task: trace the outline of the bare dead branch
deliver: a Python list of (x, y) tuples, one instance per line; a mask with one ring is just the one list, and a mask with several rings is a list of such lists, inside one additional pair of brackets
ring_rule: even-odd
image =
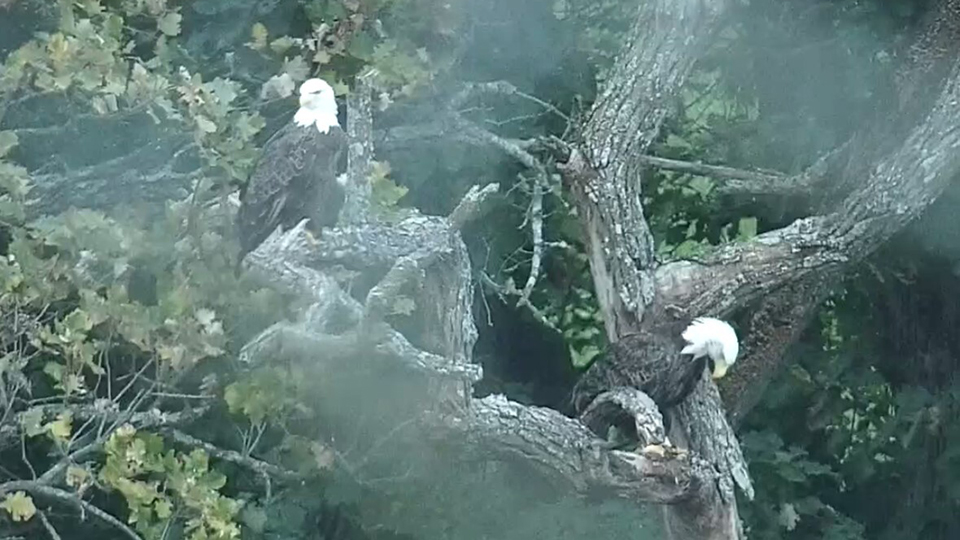
[[(189, 423), (201, 417), (209, 410), (209, 406), (201, 406), (176, 412), (164, 412), (156, 409), (133, 413), (127, 416), (125, 411), (119, 411), (114, 403), (97, 402), (99, 403), (73, 404), (64, 405), (58, 404), (38, 405), (34, 407), (42, 410), (45, 417), (52, 417), (64, 412), (69, 412), (75, 420), (83, 420), (91, 418), (105, 418), (109, 421), (121, 420), (134, 426), (138, 429), (149, 429), (161, 426)], [(11, 437), (19, 437), (19, 431), (24, 417), (29, 411), (16, 413), (6, 425), (0, 426), (0, 446), (4, 439)]]
[(813, 184), (813, 178), (806, 174), (794, 176), (789, 176), (774, 172), (762, 171), (748, 171), (730, 167), (688, 162), (646, 155), (640, 158), (641, 162), (649, 166), (683, 173), (709, 177), (720, 180), (716, 187), (716, 191), (725, 195), (753, 195), (768, 194), (782, 196), (796, 196), (808, 195)]
[(47, 517), (45, 512), (38, 510), (37, 513), (38, 516), (45, 529), (46, 529), (52, 540), (63, 540), (59, 534), (56, 529), (52, 524)]
[[(638, 16), (583, 129), (581, 144), (570, 152), (566, 163), (561, 169), (574, 197), (584, 229), (593, 280), (609, 340), (614, 341), (643, 327), (654, 329), (664, 322), (665, 309), (650, 309), (676, 304), (693, 315), (705, 315), (698, 305), (663, 300), (660, 290), (665, 283), (681, 291), (688, 275), (678, 273), (666, 276), (657, 270), (654, 241), (643, 211), (641, 191), (644, 156), (672, 107), (671, 102), (698, 58), (709, 45), (727, 3), (723, 1), (690, 1), (646, 1), (638, 8)], [(672, 534), (682, 538), (738, 539), (742, 537), (732, 486), (739, 485), (749, 497), (753, 491), (736, 438), (726, 422), (715, 386), (709, 379), (697, 387), (684, 405), (674, 410), (676, 420), (669, 435), (671, 440), (689, 448), (692, 454), (710, 464), (710, 471), (684, 501), (666, 508), (667, 523)]]
[(460, 108), (469, 100), (484, 94), (504, 95), (510, 97), (517, 97), (531, 102), (541, 107), (545, 110), (569, 122), (570, 118), (564, 113), (551, 104), (544, 101), (536, 97), (520, 91), (511, 83), (502, 80), (500, 81), (494, 81), (478, 83), (468, 83), (463, 86), (465, 87), (455, 94), (448, 104), (448, 108), (455, 110)]
[(165, 429), (164, 431), (177, 443), (193, 448), (201, 448), (211, 456), (243, 466), (263, 476), (268, 476), (287, 481), (300, 479), (298, 474), (275, 465), (240, 453), (232, 450), (221, 448), (176, 429)]
[(521, 292), (518, 306), (529, 304), (530, 298), (538, 279), (544, 250), (543, 231), (543, 182), (547, 179), (537, 174), (532, 180), (533, 184), (533, 190), (527, 218), (529, 220), (532, 238), (533, 250), (528, 278)]
[(670, 102), (706, 46), (727, 3), (718, 1), (646, 2), (640, 6), (636, 20), (583, 129), (583, 146), (572, 153), (565, 169), (585, 225), (597, 298), (605, 317), (608, 338), (614, 339), (635, 329), (655, 295), (654, 262), (655, 245), (643, 212), (639, 178), (643, 165), (639, 157), (644, 155), (672, 106)]
[(452, 229), (457, 231), (461, 230), (466, 223), (480, 218), (484, 211), (486, 204), (499, 189), (499, 184), (495, 183), (490, 183), (482, 188), (475, 186), (471, 187), (447, 218)]

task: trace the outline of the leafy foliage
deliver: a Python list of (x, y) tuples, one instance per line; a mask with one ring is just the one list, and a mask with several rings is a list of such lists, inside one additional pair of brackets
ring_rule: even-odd
[(240, 507), (238, 502), (220, 494), (219, 490), (224, 487), (227, 478), (222, 474), (209, 470), (208, 456), (203, 450), (195, 449), (187, 454), (165, 448), (162, 438), (155, 434), (140, 434), (128, 425), (117, 428), (105, 445), (105, 462), (98, 476), (103, 483), (122, 494), (129, 508), (129, 520), (146, 539), (162, 539), (175, 513), (185, 522), (185, 533), (190, 540), (225, 540), (239, 538), (240, 530), (236, 522), (236, 515)]
[[(221, 493), (226, 477), (210, 469), (206, 453), (197, 449), (184, 453), (167, 446), (159, 434), (122, 426), (97, 437), (93, 420), (123, 404), (120, 380), (133, 376), (129, 389), (145, 371), (155, 383), (136, 386), (142, 397), (155, 396), (151, 386), (171, 384), (196, 371), (200, 365), (223, 357), (229, 347), (225, 319), (236, 329), (269, 323), (284, 303), (272, 292), (222, 277), (232, 275), (228, 259), (204, 258), (192, 240), (224, 242), (214, 231), (203, 232), (200, 239), (184, 237), (185, 205), (171, 205), (169, 221), (153, 230), (130, 227), (93, 211), (75, 211), (12, 228), (7, 257), (0, 259), (2, 274), (0, 301), (5, 314), (29, 323), (11, 327), (4, 335), (4, 377), (10, 393), (27, 393), (33, 398), (17, 406), (19, 422), (27, 441), (27, 459), (41, 466), (44, 445), (35, 439), (44, 436), (55, 446), (57, 455), (69, 455), (89, 446), (91, 438), (103, 440), (104, 462), (68, 467), (67, 484), (81, 492), (94, 486), (119, 491), (128, 503), (129, 520), (145, 538), (160, 538), (172, 520), (183, 522), (190, 539), (238, 538), (236, 518), (240, 503)], [(33, 514), (30, 498), (22, 494), (9, 495), (4, 507), (16, 520), (28, 520)], [(44, 404), (49, 397), (75, 405), (113, 403), (94, 415), (70, 405), (57, 409)], [(149, 291), (136, 290), (133, 276), (138, 272), (154, 276), (155, 284)], [(246, 288), (251, 292), (249, 303), (233, 292)], [(181, 253), (171, 266), (166, 253)]]
[[(138, 111), (187, 139), (203, 167), (190, 177), (185, 199), (169, 203), (158, 216), (77, 210), (36, 220), (25, 156), (52, 153), (47, 148), (25, 148), (17, 130), (0, 131), (0, 376), (5, 402), (0, 434), (3, 482), (35, 478), (55, 468), (73, 494), (96, 500), (149, 539), (175, 528), (188, 538), (295, 538), (326, 494), (315, 475), (333, 470), (337, 455), (314, 436), (317, 411), (306, 404), (312, 388), (303, 372), (282, 364), (240, 369), (231, 361), (249, 336), (289, 312), (290, 300), (235, 275), (228, 194), (247, 178), (276, 104), (290, 108), (298, 84), (315, 73), (332, 81), (339, 96), (347, 96), (357, 76), (372, 77), (381, 109), (439, 90), (477, 64), (498, 64), (496, 48), (512, 44), (470, 41), (469, 34), (484, 25), (526, 27), (530, 21), (469, 20), (471, 2), (436, 0), (317, 0), (279, 3), (134, 1), (62, 0), (45, 4), (45, 29), (15, 48), (0, 67), (0, 108), (39, 98), (71, 119), (88, 115), (122, 122)], [(796, 364), (776, 381), (746, 426), (742, 440), (758, 491), (757, 502), (740, 504), (752, 538), (915, 538), (950, 528), (958, 491), (958, 386), (916, 378), (876, 335), (899, 327), (865, 316), (881, 309), (869, 300), (886, 287), (860, 276), (822, 309), (815, 331), (804, 337)], [(783, 2), (746, 3), (690, 79), (653, 153), (673, 159), (798, 171), (846, 137), (888, 90), (899, 33), (918, 8), (913, 2), (816, 2), (799, 17), (785, 16)], [(651, 169), (644, 174), (644, 201), (660, 258), (694, 258), (723, 242), (745, 241), (789, 219), (789, 211), (718, 197), (716, 179)], [(438, 179), (490, 177), (512, 187), (505, 212), (489, 228), (506, 231), (487, 264), (504, 283), (524, 283), (530, 274), (529, 178), (515, 181), (516, 167), (491, 165), (488, 153), (445, 147), (441, 156), (416, 160), (416, 173), (430, 180), (418, 186), (394, 156), (378, 156), (371, 177), (373, 202), (380, 220), (399, 219), (401, 200), (442, 198)], [(544, 263), (529, 299), (545, 325), (560, 331), (576, 368), (589, 365), (606, 345), (578, 226), (558, 187), (551, 186), (544, 204)], [(577, 51), (545, 68), (534, 57), (506, 78), (535, 81), (571, 117), (592, 97), (570, 82), (530, 76), (541, 69), (569, 75), (585, 57), (601, 84), (627, 29), (636, 2), (549, 0), (547, 9), (574, 38)], [(248, 472), (136, 415), (155, 409), (163, 418), (197, 409), (201, 419), (184, 429), (203, 434), (201, 444), (237, 445), (241, 457), (267, 457), (311, 479), (303, 486), (268, 494)], [(230, 55), (205, 56), (188, 42), (205, 31), (196, 14), (229, 14), (249, 10), (241, 37), (221, 36)], [(525, 118), (515, 107), (482, 102), (478, 116), (506, 118), (496, 126), (516, 138), (547, 133), (561, 137), (569, 126)], [(19, 488), (3, 493), (0, 515), (16, 525), (36, 524), (40, 496)], [(932, 494), (912, 516), (896, 510), (914, 478)], [(391, 308), (399, 315), (416, 310), (415, 300), (403, 297)], [(270, 17), (277, 3), (295, 7), (295, 17)]]
[(36, 512), (36, 508), (31, 497), (22, 491), (18, 491), (6, 496), (2, 503), (0, 503), (0, 508), (7, 511), (15, 522), (26, 521), (32, 518)]

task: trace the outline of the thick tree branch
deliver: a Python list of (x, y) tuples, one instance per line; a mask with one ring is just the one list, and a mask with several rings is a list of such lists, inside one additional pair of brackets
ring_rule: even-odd
[(682, 453), (663, 455), (654, 452), (642, 453), (611, 450), (580, 422), (564, 416), (552, 409), (520, 405), (501, 396), (492, 396), (472, 402), (468, 419), (448, 419), (450, 428), (458, 433), (457, 441), (474, 455), (501, 455), (530, 465), (568, 489), (587, 494), (659, 503), (676, 502), (690, 496), (704, 480), (714, 477), (709, 465), (696, 457)]
[[(658, 132), (666, 115), (672, 110), (671, 102), (691, 69), (706, 48), (726, 6), (724, 2), (688, 1), (644, 1), (639, 9), (638, 18), (583, 131), (582, 147), (572, 151), (563, 171), (573, 192), (586, 234), (591, 270), (608, 337), (614, 341), (642, 325), (655, 329), (663, 310), (648, 311), (657, 298), (661, 278), (656, 272), (653, 239), (643, 213), (640, 176), (645, 164), (642, 157)], [(717, 390), (710, 380), (701, 383), (678, 414), (670, 439), (688, 443), (693, 455), (706, 461), (716, 474), (703, 478), (694, 496), (666, 509), (671, 530), (682, 538), (735, 539), (741, 536), (732, 485), (737, 484), (751, 497), (753, 492), (736, 438), (726, 422)]]
[(584, 127), (582, 148), (572, 154), (566, 169), (586, 227), (596, 293), (605, 317), (608, 338), (615, 339), (636, 327), (655, 294), (654, 263), (654, 242), (643, 213), (639, 179), (643, 164), (640, 159), (656, 136), (664, 119), (672, 109), (671, 100), (689, 73), (695, 61), (707, 47), (725, 5), (723, 0), (691, 0), (677, 1), (656, 0), (641, 3), (636, 20)]
[(732, 371), (720, 382), (720, 389), (726, 406), (728, 421), (736, 428), (759, 401), (769, 383), (782, 369), (790, 346), (796, 341), (838, 281), (838, 273), (829, 273), (825, 275), (814, 275), (787, 285), (767, 296), (751, 307), (748, 318), (741, 332), (745, 337), (741, 344), (741, 357)]
[[(357, 268), (371, 269), (373, 260), (384, 270), (362, 303), (349, 297), (333, 279), (308, 266), (329, 267), (316, 256), (316, 251), (332, 252), (328, 241), (347, 249), (334, 229), (316, 239), (306, 238), (301, 226), (269, 238), (247, 258), (248, 265), (273, 281), (314, 302), (301, 322), (276, 325), (246, 346), (241, 356), (252, 362), (277, 358), (306, 357), (316, 367), (318, 350), (324, 351), (322, 362), (345, 364), (342, 368), (323, 366), (319, 369), (337, 374), (347, 370), (376, 378), (384, 358), (411, 374), (426, 374), (438, 388), (420, 396), (433, 427), (426, 434), (488, 459), (493, 455), (528, 463), (542, 474), (580, 492), (656, 502), (680, 502), (714, 482), (716, 475), (708, 461), (668, 446), (644, 453), (616, 451), (581, 423), (552, 410), (520, 405), (499, 397), (474, 400), (468, 386), (479, 378), (480, 369), (470, 361), (472, 344), (471, 270), (457, 229), (480, 212), (483, 202), (496, 188), (472, 189), (448, 218), (411, 217), (397, 225), (376, 230), (390, 248), (352, 249)], [(436, 348), (444, 353), (428, 352), (385, 323), (384, 313), (414, 275), (418, 277), (425, 295), (416, 298), (417, 309), (436, 309), (437, 317), (429, 319), (428, 333), (462, 337), (459, 342)], [(636, 391), (612, 397), (633, 417), (634, 428), (644, 441), (662, 442), (663, 430), (659, 412), (649, 399)], [(361, 404), (374, 409), (396, 407), (380, 400), (361, 400)], [(427, 336), (417, 341), (428, 343), (451, 339)], [(334, 325), (323, 317), (341, 315), (341, 324)], [(323, 332), (339, 327), (336, 335)], [(380, 354), (363, 354), (371, 348)], [(374, 231), (373, 223), (362, 230)]]
[(782, 229), (762, 234), (748, 242), (726, 245), (701, 261), (679, 261), (663, 265), (657, 272), (658, 288), (663, 304), (683, 306), (692, 313), (725, 314), (787, 284), (804, 278), (812, 273), (838, 270), (864, 258), (916, 217), (938, 197), (960, 170), (960, 107), (960, 70), (954, 69), (927, 120), (912, 129), (900, 147), (880, 161), (860, 184), (860, 188), (847, 197), (836, 211), (826, 215), (801, 219)]

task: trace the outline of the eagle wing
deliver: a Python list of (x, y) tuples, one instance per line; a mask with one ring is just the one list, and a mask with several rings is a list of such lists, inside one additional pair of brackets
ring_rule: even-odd
[(343, 200), (343, 190), (336, 178), (346, 169), (346, 136), (340, 127), (334, 126), (325, 134), (319, 132), (314, 126), (302, 127), (291, 121), (269, 139), (250, 179), (240, 194), (241, 204), (237, 218), (238, 229), (241, 247), (240, 260), (262, 242), (281, 224), (286, 230), (305, 218), (310, 218), (310, 228), (318, 231), (321, 227), (335, 225)]
[(627, 335), (609, 346), (605, 353), (590, 366), (574, 387), (571, 398), (576, 413), (581, 414), (597, 396), (605, 391), (618, 387), (630, 387), (642, 390), (663, 410), (679, 403), (692, 391), (706, 365), (706, 359), (669, 361), (681, 355), (682, 344), (672, 337), (672, 333), (642, 331), (638, 333)]

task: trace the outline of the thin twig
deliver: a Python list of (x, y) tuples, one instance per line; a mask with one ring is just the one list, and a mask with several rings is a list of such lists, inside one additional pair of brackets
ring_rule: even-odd
[(533, 246), (533, 252), (530, 262), (530, 271), (526, 282), (516, 306), (520, 307), (530, 304), (530, 297), (538, 280), (544, 248), (543, 243), (543, 179), (540, 175), (536, 175), (533, 180), (534, 184), (528, 216), (530, 223)]
[(233, 450), (220, 448), (210, 443), (203, 441), (177, 429), (168, 429), (164, 430), (176, 443), (195, 448), (201, 448), (209, 454), (220, 459), (241, 465), (261, 474), (265, 474), (280, 479), (291, 480), (298, 478), (297, 474), (267, 462), (245, 455)]
[(60, 535), (47, 518), (46, 514), (42, 511), (38, 510), (37, 513), (43, 525), (52, 539), (55, 540), (62, 540)]
[(458, 109), (469, 99), (481, 93), (498, 94), (510, 96), (515, 96), (538, 105), (565, 120), (569, 121), (569, 117), (555, 106), (532, 95), (523, 92), (518, 89), (512, 84), (506, 81), (490, 81), (492, 82), (472, 83), (467, 83), (463, 90), (454, 95), (450, 102), (451, 108)]

